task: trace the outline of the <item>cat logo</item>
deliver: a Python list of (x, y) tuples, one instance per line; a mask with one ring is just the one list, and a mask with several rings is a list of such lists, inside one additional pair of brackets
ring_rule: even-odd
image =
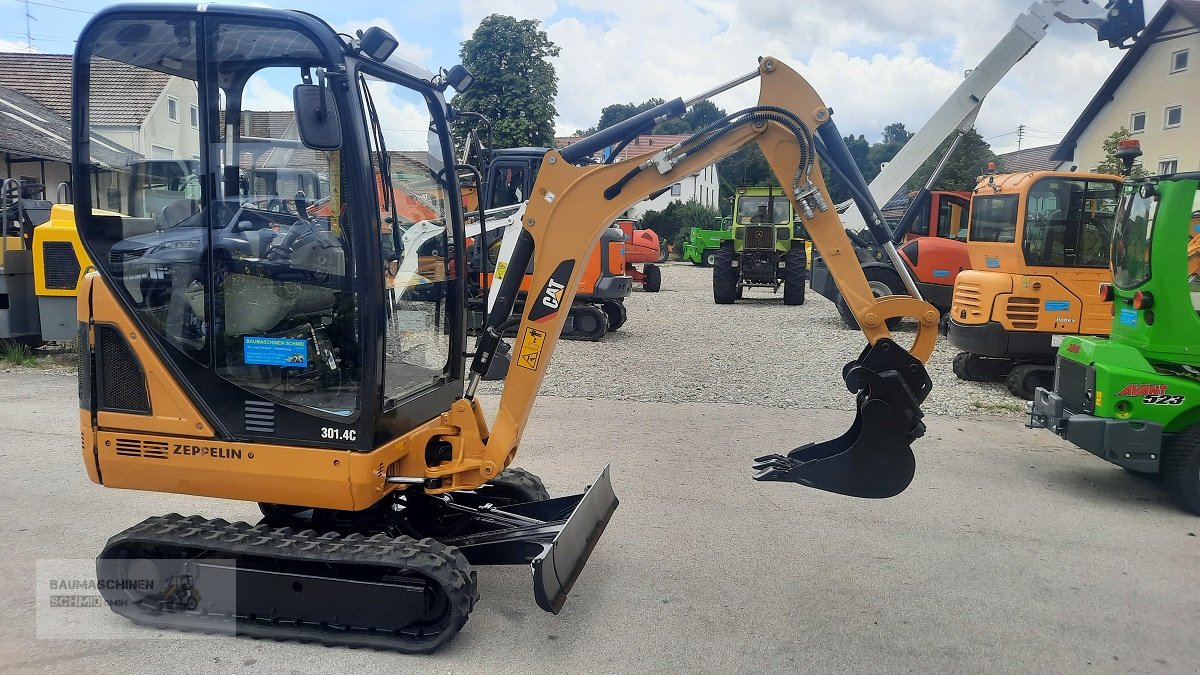
[(539, 300), (530, 307), (528, 317), (532, 322), (542, 323), (550, 320), (557, 314), (563, 302), (563, 295), (566, 289), (574, 268), (575, 260), (568, 260), (560, 263), (553, 272), (538, 296)]
[(542, 298), (542, 304), (552, 309), (557, 310), (560, 305), (561, 296), (565, 286), (551, 278), (548, 282)]

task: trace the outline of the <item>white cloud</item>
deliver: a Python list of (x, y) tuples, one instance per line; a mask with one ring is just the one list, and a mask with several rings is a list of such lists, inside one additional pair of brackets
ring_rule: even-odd
[[(527, 0), (499, 9), (483, 0), (461, 0), (461, 39), (469, 36), (482, 18), (496, 11), (540, 21), (562, 54), (553, 61), (559, 77), (556, 127), (561, 133), (594, 126), (604, 105), (693, 95), (755, 68), (758, 55), (776, 55), (810, 79), (827, 104), (835, 108), (841, 130), (877, 138), (885, 124), (901, 120), (912, 130), (919, 129), (960, 80), (1009, 30), (1014, 20), (1035, 0), (1000, 0), (966, 5), (959, 0), (846, 0), (836, 3), (759, 0), (753, 3), (717, 0)], [(1001, 151), (1015, 147), (1015, 135), (1002, 136), (1023, 123), (1030, 130), (1023, 147), (1059, 140), (1044, 132), (1066, 132), (1124, 52), (1107, 48), (1087, 26), (1055, 23), (1042, 43), (1010, 72), (986, 100), (976, 126)], [(727, 110), (752, 104), (758, 91), (752, 82), (713, 101)], [(1166, 0), (1146, 0), (1147, 21)]]
[(258, 111), (291, 111), (294, 105), (290, 92), (286, 92), (279, 89), (271, 83), (270, 76), (277, 73), (273, 70), (268, 70), (259, 75), (252, 76), (247, 82), (243, 92), (243, 109)]
[(428, 68), (435, 65), (431, 64), (432, 54), (432, 49), (400, 38), (403, 33), (397, 29), (389, 19), (380, 17), (370, 19), (352, 20), (333, 27), (339, 32), (355, 36), (359, 30), (365, 30), (371, 27), (378, 27), (387, 31), (396, 38), (399, 45), (394, 53), (408, 60)]
[(0, 39), (0, 52), (11, 52), (38, 53), (42, 51), (35, 46), (32, 47), (25, 42), (16, 41), (4, 39)]

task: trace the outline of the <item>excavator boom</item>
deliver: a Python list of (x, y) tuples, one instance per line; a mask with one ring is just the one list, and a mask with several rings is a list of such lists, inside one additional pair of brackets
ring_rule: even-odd
[[(641, 162), (581, 167), (574, 164), (590, 151), (618, 143), (662, 115), (678, 114), (684, 107), (681, 100), (668, 103), (545, 158), (523, 219), (523, 232), (508, 264), (520, 270), (533, 258), (536, 301), (526, 303), (497, 417), (485, 446), (478, 453), (432, 469), (432, 475), (451, 477), (478, 466), (477, 480), (486, 480), (504, 468), (515, 452), (566, 317), (559, 309), (570, 306), (586, 252), (606, 225), (632, 203), (752, 142), (757, 142), (813, 240), (867, 337), (868, 347), (844, 372), (849, 391), (858, 396), (858, 417), (848, 433), (832, 441), (804, 446), (785, 456), (767, 455), (756, 460), (757, 479), (795, 482), (839, 493), (867, 497), (888, 497), (903, 491), (915, 471), (910, 443), (923, 433), (920, 406), (932, 386), (922, 363), (931, 354), (936, 337), (937, 311), (925, 302), (907, 297), (873, 298), (840, 220), (831, 205), (817, 164), (819, 151), (854, 186), (869, 214), (868, 221), (884, 240), (891, 237), (823, 102), (802, 76), (772, 57), (764, 57), (757, 72), (734, 83), (759, 78), (762, 91), (757, 105), (729, 116), (684, 141)], [(467, 397), (486, 370), (498, 343), (496, 329), (508, 320), (514, 289), (503, 281), (476, 353)], [(919, 323), (911, 354), (892, 341), (885, 321), (895, 317), (911, 317)]]

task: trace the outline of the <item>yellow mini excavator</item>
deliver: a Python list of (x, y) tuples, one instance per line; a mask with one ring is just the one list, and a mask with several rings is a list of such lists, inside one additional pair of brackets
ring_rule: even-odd
[[(464, 220), (444, 90), (467, 88), (473, 77), (460, 66), (434, 73), (391, 56), (397, 39), (377, 27), (347, 37), (308, 13), (231, 6), (126, 4), (105, 9), (92, 19), (77, 41), (73, 82), (74, 204), (79, 230), (96, 271), (86, 276), (79, 295), (81, 455), (91, 480), (104, 486), (258, 502), (264, 517), (258, 524), (171, 515), (152, 517), (112, 537), (97, 558), (98, 585), (114, 612), (148, 626), (419, 652), (437, 649), (461, 630), (478, 597), (475, 565), (530, 564), (537, 604), (558, 613), (617, 505), (607, 467), (583, 494), (551, 498), (535, 475), (511, 467), (589, 254), (606, 227), (631, 204), (751, 142), (758, 143), (867, 338), (867, 347), (842, 373), (858, 407), (854, 425), (839, 438), (754, 460), (755, 477), (866, 498), (888, 498), (906, 489), (916, 469), (911, 443), (924, 432), (920, 406), (932, 387), (924, 366), (937, 336), (938, 311), (917, 295), (874, 298), (822, 181), (817, 155), (846, 180), (878, 242), (893, 240), (825, 105), (805, 79), (773, 57), (761, 58), (755, 71), (687, 101), (675, 99), (544, 157), (508, 267), (534, 268), (497, 414), (490, 425), (474, 395), (509, 321), (522, 275), (506, 275), (474, 350), (466, 345)], [(111, 137), (111, 113), (133, 87), (174, 105), (177, 123), (149, 125), (142, 145), (194, 161), (195, 170), (177, 200), (156, 205), (152, 222), (130, 210), (119, 188), (142, 156)], [(702, 100), (755, 79), (761, 87), (758, 102), (635, 164), (580, 165), (580, 159), (644, 132)], [(383, 227), (378, 185), (419, 195), (435, 217), (410, 226), (440, 226), (441, 234), (405, 249), (402, 227)], [(304, 191), (257, 200), (243, 198), (242, 176), (265, 169), (312, 170), (328, 189), (319, 208)], [(920, 325), (911, 351), (891, 341), (886, 320), (911, 317)], [(388, 290), (385, 272), (412, 255), (422, 272)], [(403, 112), (403, 120), (381, 119), (382, 110)]]

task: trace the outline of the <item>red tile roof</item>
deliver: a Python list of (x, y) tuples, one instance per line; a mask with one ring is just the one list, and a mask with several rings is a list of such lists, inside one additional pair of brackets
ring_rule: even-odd
[[(170, 80), (168, 75), (98, 58), (93, 64), (94, 71), (111, 85), (103, 90), (92, 92), (93, 121), (101, 124), (123, 126), (140, 126), (152, 109)], [(69, 121), (71, 110), (71, 54), (9, 53), (0, 52), (0, 86), (14, 90), (45, 106)]]

